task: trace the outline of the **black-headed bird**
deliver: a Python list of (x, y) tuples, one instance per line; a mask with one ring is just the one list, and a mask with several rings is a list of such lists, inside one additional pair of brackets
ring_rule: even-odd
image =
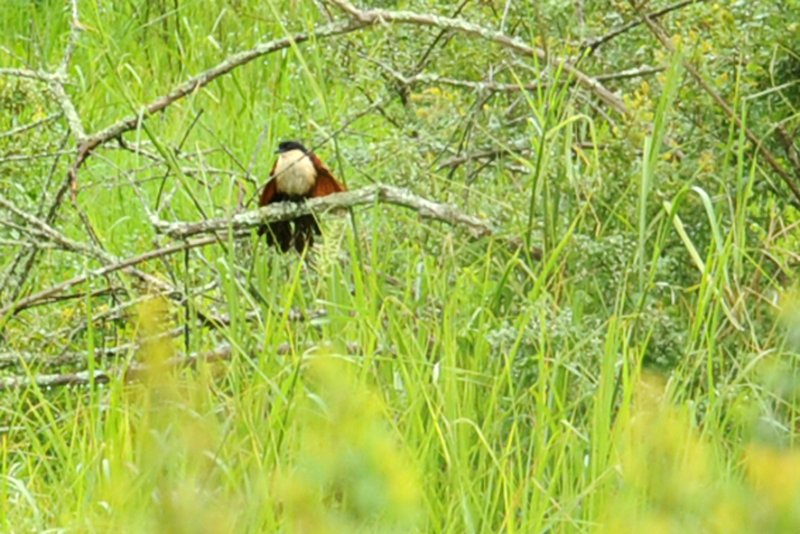
[[(287, 201), (300, 203), (308, 199), (345, 191), (345, 187), (333, 177), (330, 171), (315, 154), (296, 141), (285, 141), (280, 143), (276, 152), (278, 156), (270, 174), (271, 179), (266, 183), (261, 193), (259, 203), (261, 207), (277, 202)], [(285, 253), (293, 245), (300, 254), (306, 246), (311, 247), (314, 241), (314, 234), (322, 235), (314, 214), (306, 214), (291, 220), (268, 223), (259, 228), (259, 236), (266, 233), (268, 246), (275, 244)]]

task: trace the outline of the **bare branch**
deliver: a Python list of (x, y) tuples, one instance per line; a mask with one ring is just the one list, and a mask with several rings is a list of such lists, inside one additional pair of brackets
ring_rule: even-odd
[(501, 21), (499, 31), (502, 32), (500, 33), (505, 32), (505, 28), (507, 19), (511, 4), (511, 0), (506, 0), (506, 1)]
[[(19, 367), (37, 367), (50, 368), (68, 365), (85, 365), (88, 359), (86, 354), (77, 352), (68, 352), (58, 356), (50, 356), (42, 354), (38, 354), (28, 351), (9, 351), (0, 353), (0, 368)], [(112, 359), (124, 357), (137, 350), (139, 346), (137, 343), (126, 343), (111, 347), (99, 348), (95, 349), (95, 360), (99, 362), (105, 359)], [(175, 337), (183, 331), (183, 327), (179, 327), (180, 332), (175, 333)]]
[[(140, 261), (129, 263), (123, 261), (99, 247), (75, 241), (68, 238), (37, 217), (28, 214), (0, 195), (0, 207), (4, 207), (24, 220), (32, 227), (24, 230), (31, 230), (63, 248), (96, 259), (106, 266), (93, 274), (102, 275), (119, 270), (136, 277), (165, 293), (170, 298), (180, 298), (180, 293), (168, 283), (152, 275), (140, 271), (132, 266)], [(44, 294), (45, 297), (49, 297), (65, 289), (92, 277), (90, 274), (85, 277), (78, 277), (24, 299), (15, 304), (8, 304), (0, 310), (0, 318), (11, 311), (17, 312), (21, 303), (30, 303), (32, 297)], [(60, 290), (61, 286), (66, 286)]]
[(333, 36), (351, 32), (366, 26), (367, 24), (355, 21), (347, 21), (325, 25), (317, 28), (311, 32), (304, 32), (258, 45), (249, 50), (233, 54), (216, 66), (191, 78), (177, 87), (167, 94), (144, 106), (141, 113), (127, 117), (88, 137), (80, 148), (79, 167), (91, 151), (99, 145), (137, 127), (139, 121), (147, 118), (208, 84), (217, 78), (264, 55), (283, 49), (288, 48), (294, 43), (300, 43), (308, 40), (312, 35), (316, 38)]
[(27, 68), (33, 70), (29, 63), (22, 57), (16, 54), (5, 46), (0, 45), (0, 52), (4, 53)]
[(70, 25), (71, 29), (62, 59), (56, 70), (56, 75), (65, 80), (68, 66), (78, 42), (81, 32), (85, 29), (81, 23), (80, 24), (77, 0), (71, 0), (71, 18)]
[[(77, 184), (77, 173), (91, 151), (103, 143), (137, 127), (138, 123), (208, 84), (217, 78), (259, 57), (307, 40), (313, 35), (318, 38), (344, 34), (366, 27), (388, 22), (407, 23), (437, 27), (484, 38), (528, 56), (536, 56), (550, 64), (562, 66), (564, 71), (574, 76), (578, 83), (596, 95), (613, 109), (624, 115), (630, 114), (623, 102), (599, 83), (568, 64), (564, 64), (557, 58), (550, 59), (544, 51), (530, 46), (512, 37), (472, 24), (461, 19), (418, 14), (409, 12), (376, 10), (360, 11), (344, 0), (333, 0), (335, 4), (353, 16), (355, 20), (328, 24), (317, 28), (311, 32), (304, 32), (258, 45), (249, 50), (232, 55), (216, 66), (186, 81), (167, 94), (144, 106), (140, 113), (125, 118), (90, 136), (81, 138), (77, 159), (70, 168), (68, 173), (74, 192)], [(73, 113), (62, 87), (61, 93), (56, 88), (56, 94), (73, 132), (78, 137), (83, 131), (77, 113)]]
[(0, 68), (0, 76), (18, 77), (31, 79), (48, 83), (52, 76), (51, 74), (43, 71), (35, 71), (30, 69), (8, 68)]
[[(145, 274), (131, 269), (132, 266), (154, 259), (192, 248), (196, 248), (217, 242), (218, 236), (212, 236), (192, 241), (173, 245), (152, 251), (127, 259), (110, 262), (109, 259), (114, 257), (109, 255), (103, 258), (108, 264), (104, 267), (79, 276), (74, 277), (49, 288), (24, 298), (15, 303), (8, 304), (0, 310), (0, 317), (10, 313), (15, 314), (27, 308), (44, 299), (50, 298), (72, 287), (101, 276), (121, 270), (142, 278)], [(175, 290), (169, 284), (147, 274), (145, 280), (156, 284), (162, 288), (166, 285), (171, 292)]]
[(221, 236), (213, 236), (199, 242), (187, 243), (177, 246), (168, 247), (147, 253), (128, 260), (121, 260), (112, 254), (96, 246), (71, 240), (40, 219), (25, 212), (0, 195), (0, 207), (4, 207), (27, 222), (30, 226), (22, 230), (31, 232), (37, 237), (43, 237), (63, 248), (98, 260), (105, 266), (84, 276), (79, 276), (20, 300), (19, 302), (8, 304), (0, 310), (0, 319), (10, 312), (15, 313), (42, 298), (50, 297), (68, 288), (92, 278), (105, 275), (120, 270), (141, 280), (158, 290), (170, 299), (182, 299), (183, 295), (170, 284), (153, 275), (138, 270), (133, 265), (154, 258), (188, 248), (192, 248), (219, 241)]
[[(15, 367), (27, 368), (34, 367), (39, 370), (56, 368), (69, 365), (78, 369), (85, 369), (89, 358), (85, 352), (67, 351), (57, 355), (40, 354), (27, 350), (0, 352), (0, 369)], [(179, 338), (189, 325), (182, 325), (153, 336), (127, 343), (118, 344), (95, 349), (94, 359), (99, 365), (107, 360), (116, 360), (127, 357), (141, 349), (144, 344), (159, 340)], [(323, 309), (304, 311), (294, 308), (286, 310), (277, 307), (276, 312), (279, 316), (285, 313), (286, 320), (292, 323), (297, 323), (324, 318), (329, 315), (327, 310)], [(151, 294), (125, 303), (100, 315), (93, 316), (92, 321), (117, 319), (131, 315), (129, 309), (155, 297)], [(228, 315), (209, 315), (198, 317), (200, 327), (216, 330), (230, 326), (231, 320)], [(262, 320), (258, 311), (248, 311), (243, 317), (249, 324)], [(63, 337), (65, 332), (63, 330), (50, 336), (51, 340)], [(72, 334), (86, 329), (86, 324), (72, 330)], [(351, 316), (355, 316), (355, 312), (351, 312)]]
[(65, 236), (40, 219), (26, 212), (15, 205), (2, 195), (0, 195), (0, 206), (10, 211), (38, 230), (43, 235), (53, 242), (65, 249), (73, 251), (97, 259), (101, 259), (101, 255), (91, 247), (85, 244), (70, 239)]
[[(448, 28), (443, 28), (437, 35), (421, 56), (415, 67), (410, 72), (413, 74), (419, 74), (428, 64), (431, 56), (430, 56), (436, 46), (449, 32)], [(454, 11), (451, 17), (458, 17), (469, 1), (470, 0), (463, 0), (459, 6)], [(443, 45), (443, 48), (449, 40), (448, 38)], [(500, 31), (503, 32), (502, 26)]]
[(535, 91), (542, 83), (536, 82), (527, 84), (503, 83), (461, 80), (430, 73), (422, 73), (409, 77), (405, 76), (384, 63), (370, 57), (364, 56), (367, 59), (381, 68), (403, 85), (412, 86), (418, 83), (428, 84), (432, 85), (441, 84), (467, 88), (476, 91), (512, 92), (523, 91)]
[(593, 93), (610, 107), (622, 115), (630, 115), (629, 110), (622, 100), (607, 89), (600, 83), (577, 69), (562, 59), (549, 55), (542, 48), (530, 46), (515, 38), (502, 33), (479, 26), (461, 19), (403, 11), (372, 10), (366, 11), (359, 10), (346, 0), (329, 0), (341, 9), (365, 25), (392, 23), (405, 23), (431, 27), (446, 28), (468, 35), (488, 40), (526, 56), (535, 57), (542, 61), (559, 68), (568, 74), (572, 75), (581, 86)]
[[(422, 73), (408, 78), (384, 64), (371, 58), (371, 61), (386, 71), (401, 83), (409, 86), (419, 83), (434, 85), (441, 84), (466, 88), (476, 91), (488, 91), (512, 93), (522, 91), (534, 91), (547, 83), (535, 82), (525, 84), (462, 80), (430, 73)], [(640, 77), (656, 74), (666, 69), (662, 67), (645, 67), (596, 76), (597, 81), (604, 81)]]
[(86, 133), (79, 115), (70, 97), (66, 92), (62, 78), (58, 75), (51, 77), (49, 85), (50, 90), (54, 98), (61, 108), (70, 130), (78, 144), (82, 143), (86, 137)]
[[(0, 239), (0, 247), (19, 247), (28, 248), (32, 247), (51, 248), (55, 248), (55, 246), (51, 244), (47, 243), (33, 243), (29, 241), (24, 241), (9, 239)], [(0, 220), (0, 224), (3, 224), (4, 221)]]
[[(47, 245), (40, 241), (33, 243), (34, 247), (27, 250), (20, 250), (10, 264), (0, 281), (0, 295), (2, 295), (10, 284), (11, 292), (8, 296), (9, 300), (16, 300), (23, 290), (25, 282), (32, 271), (41, 245)], [(56, 212), (46, 207), (47, 201), (47, 192), (57, 171), (61, 156), (57, 156), (53, 161), (46, 182), (42, 190), (42, 194), (36, 214), (37, 218), (45, 215), (44, 223), (52, 225)], [(69, 139), (69, 135), (64, 135), (58, 148), (61, 150), (65, 147)], [(23, 265), (22, 269), (17, 273), (18, 265)]]
[(374, 204), (380, 202), (399, 205), (416, 211), (423, 217), (441, 221), (454, 226), (464, 226), (476, 237), (493, 235), (495, 231), (489, 222), (463, 213), (450, 205), (434, 202), (418, 196), (405, 189), (381, 184), (376, 184), (356, 190), (312, 199), (304, 204), (278, 203), (256, 210), (240, 213), (227, 218), (220, 218), (188, 223), (172, 223), (155, 219), (151, 222), (157, 230), (175, 239), (182, 239), (202, 234), (215, 234), (231, 230), (235, 232), (255, 228), (265, 223), (296, 218), (301, 215), (313, 213), (319, 214), (329, 210)]

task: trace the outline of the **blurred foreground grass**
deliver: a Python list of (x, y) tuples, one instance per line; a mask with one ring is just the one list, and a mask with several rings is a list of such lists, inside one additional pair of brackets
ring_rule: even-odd
[[(2, 441), (2, 522), (6, 531), (155, 532), (632, 532), (793, 532), (800, 528), (800, 454), (767, 428), (759, 407), (745, 394), (725, 402), (727, 412), (718, 425), (697, 425), (698, 410), (715, 411), (721, 406), (671, 402), (672, 385), (656, 374), (631, 372), (614, 425), (599, 427), (590, 440), (580, 429), (610, 417), (601, 395), (560, 417), (555, 387), (564, 368), (543, 360), (537, 385), (520, 389), (501, 371), (487, 373), (487, 359), (467, 360), (457, 368), (441, 365), (434, 369), (420, 357), (368, 361), (323, 350), (312, 354), (295, 354), (253, 364), (246, 356), (227, 364), (200, 365), (196, 372), (158, 366), (173, 354), (171, 342), (156, 342), (142, 352), (151, 370), (139, 383), (125, 386), (117, 382), (87, 391), (42, 392), (31, 389), (17, 394)], [(140, 328), (151, 335), (162, 329), (166, 304), (156, 299), (141, 308)], [(766, 360), (759, 374), (766, 389), (777, 370)], [(719, 438), (738, 431), (739, 441)]]

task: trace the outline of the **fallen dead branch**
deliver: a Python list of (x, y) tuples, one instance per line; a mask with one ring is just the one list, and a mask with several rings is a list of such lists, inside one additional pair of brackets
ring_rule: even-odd
[[(84, 370), (88, 364), (89, 358), (85, 352), (67, 351), (57, 355), (42, 354), (26, 350), (0, 352), (0, 369), (17, 368), (35, 368), (41, 370), (70, 366), (77, 370)], [(116, 361), (130, 356), (142, 349), (145, 344), (161, 340), (178, 338), (184, 334), (187, 325), (183, 325), (172, 328), (154, 336), (112, 346), (101, 347), (94, 350), (94, 361), (100, 366), (104, 366), (103, 362)], [(287, 321), (291, 323), (299, 323), (316, 320), (328, 317), (329, 313), (325, 308), (304, 311), (296, 308), (286, 310), (278, 309), (274, 311), (280, 315), (285, 315)], [(227, 315), (207, 314), (198, 318), (200, 327), (215, 330), (223, 329), (231, 325), (231, 318)], [(258, 311), (249, 311), (244, 314), (244, 319), (249, 323), (257, 323), (262, 320)], [(288, 345), (283, 349), (277, 351), (282, 354), (288, 351)]]
[(101, 384), (110, 382), (111, 376), (105, 372), (101, 371), (82, 371), (82, 372), (58, 374), (46, 375), (38, 375), (32, 378), (24, 376), (7, 377), (0, 379), (0, 391), (4, 391), (20, 389), (25, 389), (34, 385), (40, 388), (47, 388), (74, 385), (87, 385), (92, 383)]
[[(132, 382), (140, 380), (155, 369), (152, 365), (136, 362), (132, 362), (126, 369), (86, 371), (54, 374), (43, 374), (32, 376), (26, 376), (20, 375), (0, 378), (0, 392), (4, 391), (26, 389), (34, 386), (41, 389), (53, 388), (65, 386), (86, 386), (92, 384), (104, 384), (116, 380), (123, 380), (127, 382)], [(194, 368), (201, 363), (208, 364), (232, 360), (233, 350), (229, 344), (225, 343), (210, 351), (184, 356), (173, 357), (158, 365), (158, 371)], [(275, 347), (275, 353), (280, 355), (292, 353), (296, 350), (301, 349), (307, 354), (312, 353), (317, 350), (334, 350), (333, 347), (319, 346), (310, 343), (302, 347), (297, 347), (285, 342)], [(362, 352), (361, 346), (354, 342), (350, 342), (345, 345), (345, 352), (349, 355), (356, 355)], [(389, 347), (386, 351), (379, 350), (393, 355), (396, 351), (395, 347)], [(254, 353), (248, 356), (254, 359), (258, 354)]]

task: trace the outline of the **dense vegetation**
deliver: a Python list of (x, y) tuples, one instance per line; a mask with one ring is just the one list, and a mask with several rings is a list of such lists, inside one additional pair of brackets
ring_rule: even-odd
[[(528, 0), (378, 0), (353, 6), (342, 0), (79, 0), (6, 0), (0, 24), (0, 458), (0, 522), (4, 531), (257, 532), (794, 532), (800, 529), (800, 456), (795, 443), (798, 418), (800, 319), (794, 291), (800, 196), (800, 1), (658, 2)], [(487, 231), (430, 218), (431, 211), (379, 201), (321, 216), (324, 241), (306, 254), (279, 254), (257, 238), (254, 224), (233, 227), (233, 216), (255, 208), (252, 200), (270, 172), (278, 142), (301, 139), (353, 190), (383, 183), (478, 218)], [(164, 233), (167, 222), (228, 221), (227, 230), (180, 241)]]

